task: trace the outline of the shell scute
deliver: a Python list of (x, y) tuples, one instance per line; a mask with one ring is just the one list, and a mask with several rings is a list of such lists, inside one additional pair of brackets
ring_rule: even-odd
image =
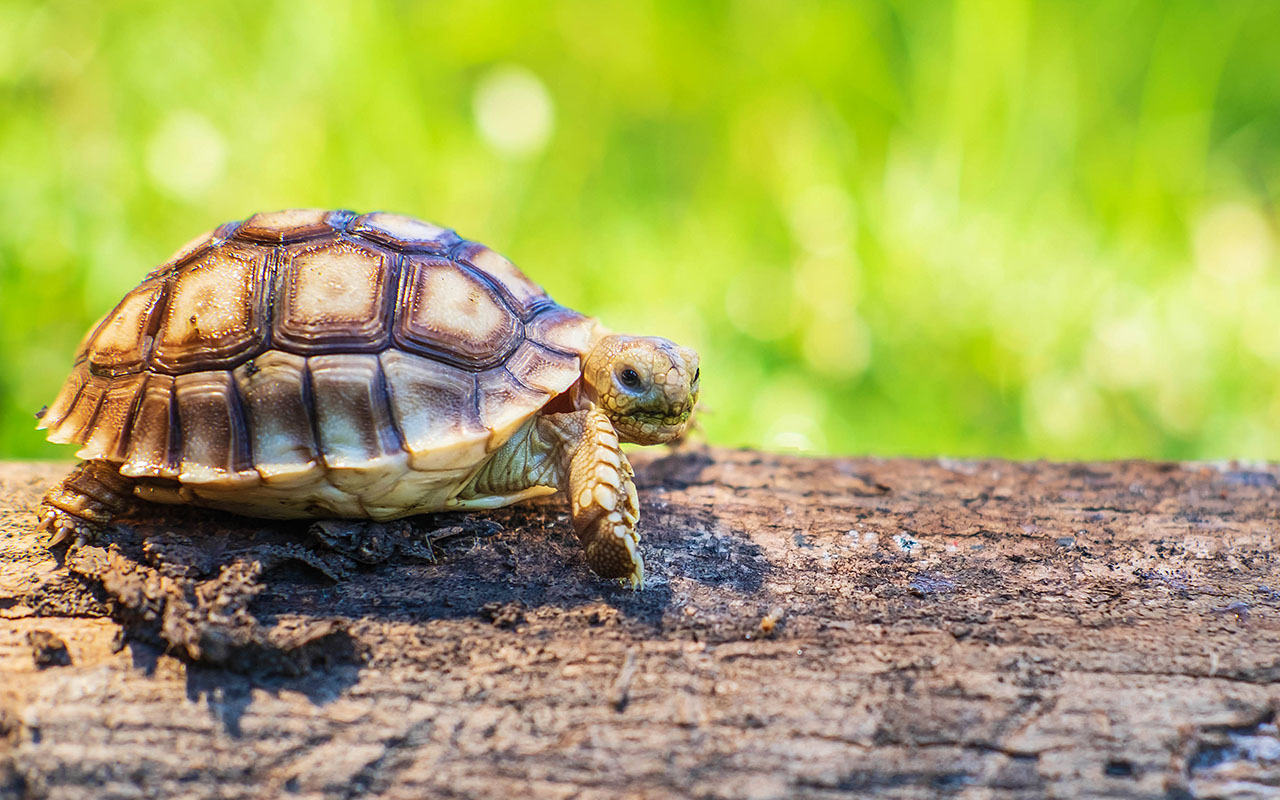
[(177, 411), (173, 393), (174, 377), (149, 372), (140, 393), (138, 405), (133, 416), (126, 455), (120, 471), (126, 476), (177, 479), (180, 468), (180, 453)]
[(146, 378), (146, 374), (136, 374), (116, 379), (107, 384), (100, 404), (91, 426), (85, 433), (84, 445), (77, 453), (78, 458), (89, 460), (102, 459), (123, 460), (127, 451), (128, 435), (137, 401)]
[(282, 244), (316, 238), (334, 232), (328, 221), (334, 212), (324, 209), (289, 209), (279, 211), (259, 213), (252, 216), (239, 227), (235, 234), (238, 239), (269, 244)]
[(355, 494), (373, 490), (403, 473), (408, 455), (400, 445), (398, 433), (391, 419), (378, 355), (342, 354), (312, 357), (308, 359), (320, 452), (328, 469), (328, 480), (340, 490)]
[(206, 484), (251, 486), (259, 483), (260, 477), (252, 468), (247, 431), (241, 411), (239, 398), (231, 373), (219, 370), (181, 374), (174, 379), (173, 390), (176, 400), (181, 436), (182, 454), (178, 479), (185, 484)]
[(522, 319), (527, 319), (541, 309), (554, 303), (540, 286), (529, 278), (509, 260), (495, 251), (479, 243), (467, 242), (456, 249), (453, 255), (458, 261), (471, 267), (486, 276), (505, 292)]
[(196, 370), (230, 366), (253, 351), (261, 349), (266, 339), (265, 313), (267, 261), (264, 250), (224, 246), (176, 269), (170, 278), (168, 298), (152, 356), (152, 364), (161, 371), (177, 374)]
[(242, 401), (249, 430), (253, 464), (267, 486), (278, 486), (307, 483), (323, 470), (316, 446), (308, 400), (307, 360), (302, 356), (272, 349), (242, 365), (233, 372)]
[(560, 306), (554, 306), (544, 310), (525, 324), (525, 332), (529, 339), (547, 348), (570, 354), (586, 355), (590, 348), (593, 338), (597, 335), (599, 323), (594, 319), (571, 309)]
[(53, 431), (57, 430), (77, 399), (81, 389), (89, 377), (88, 366), (84, 364), (78, 364), (71, 371), (53, 402), (46, 408), (37, 425), (37, 429), (50, 431), (49, 437), (50, 441), (55, 441), (52, 437)]
[(402, 294), (398, 309), (395, 336), (397, 343), (409, 351), (424, 354), (474, 370), (501, 363), (520, 341), (522, 333), (520, 321), (491, 285), (474, 274), (443, 258), (412, 256), (407, 258), (403, 271)]
[(577, 380), (581, 373), (579, 357), (550, 350), (527, 340), (519, 346), (506, 363), (507, 370), (523, 385), (537, 392), (553, 395), (565, 390)]
[(350, 226), (351, 232), (397, 250), (409, 252), (426, 252), (444, 254), (461, 240), (454, 231), (409, 216), (384, 212), (374, 212), (357, 217)]
[(380, 354), (392, 412), (410, 455), (410, 464), (414, 470), (431, 471), (455, 469), (476, 463), (483, 457), (490, 434), (479, 418), (474, 375), (459, 368), (399, 350), (391, 349)]
[(110, 382), (108, 379), (95, 376), (86, 373), (81, 376), (72, 399), (56, 424), (51, 424), (48, 440), (58, 443), (83, 443), (92, 429), (92, 425)]
[(332, 238), (287, 250), (279, 268), (273, 339), (277, 346), (304, 354), (359, 351), (370, 352), (385, 348), (389, 342), (387, 323), (389, 301), (394, 294), (393, 260), (390, 254), (370, 244), (345, 238)]
[(477, 378), (480, 420), (490, 432), (487, 448), (489, 452), (496, 450), (509, 439), (516, 429), (550, 398), (550, 394), (536, 391), (522, 384), (503, 366), (480, 373)]
[(84, 348), (84, 354), (94, 374), (117, 375), (137, 372), (144, 369), (152, 342), (152, 335), (156, 332), (165, 297), (166, 282), (162, 279), (153, 279), (144, 282), (129, 293), (103, 321)]

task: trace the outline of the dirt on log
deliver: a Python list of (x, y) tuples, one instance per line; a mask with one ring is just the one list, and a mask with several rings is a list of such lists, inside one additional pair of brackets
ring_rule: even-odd
[(1275, 797), (1280, 791), (1280, 570), (1276, 556), (1280, 469), (1273, 465), (807, 459), (738, 451), (696, 449), (636, 456), (649, 587), (635, 594), (589, 573), (557, 498), (481, 515), (423, 518), (384, 528), (267, 523), (197, 510), (142, 508), (96, 546), (49, 554), (34, 537), (32, 507), (66, 465), (0, 464), (0, 798), (267, 797), (789, 798), (794, 797)]

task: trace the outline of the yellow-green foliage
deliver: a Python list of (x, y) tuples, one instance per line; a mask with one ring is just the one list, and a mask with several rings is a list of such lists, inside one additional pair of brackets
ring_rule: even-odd
[(83, 2), (0, 0), (0, 457), (70, 456), (32, 431), (32, 412), (54, 396), (82, 331), (143, 274), (198, 231), (263, 208), (322, 206), (396, 210), (443, 222), (508, 254), (563, 302), (596, 314), (617, 330), (666, 334), (703, 351), (704, 430), (712, 442), (839, 453), (1108, 457), (1280, 457), (1280, 284), (1275, 203), (1280, 185), (1280, 2), (807, 2), (403, 2), (364, 0)]

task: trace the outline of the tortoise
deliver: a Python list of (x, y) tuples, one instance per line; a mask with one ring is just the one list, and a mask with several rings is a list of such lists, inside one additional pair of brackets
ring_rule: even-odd
[(51, 442), (80, 444), (78, 468), (45, 495), (38, 515), (51, 544), (89, 542), (137, 497), (152, 502), (190, 504), (268, 519), (354, 518), (384, 521), (430, 512), (496, 508), (560, 490), (569, 496), (573, 526), (594, 572), (642, 588), (645, 574), (636, 531), (639, 510), (633, 472), (619, 443), (659, 444), (682, 436), (698, 399), (700, 371), (697, 352), (662, 338), (613, 334), (595, 319), (558, 304), (505, 257), (444, 227), (399, 214), (296, 209), (258, 214), (199, 236), (151, 273), (88, 332), (56, 401), (38, 416)]

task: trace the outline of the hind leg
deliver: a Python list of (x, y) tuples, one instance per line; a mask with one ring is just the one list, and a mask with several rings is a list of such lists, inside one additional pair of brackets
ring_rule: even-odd
[(52, 547), (73, 537), (81, 544), (92, 542), (98, 532), (129, 506), (135, 481), (120, 474), (117, 464), (100, 460), (82, 462), (71, 474), (45, 494), (38, 514), (40, 521), (37, 529), (49, 535), (48, 546)]

